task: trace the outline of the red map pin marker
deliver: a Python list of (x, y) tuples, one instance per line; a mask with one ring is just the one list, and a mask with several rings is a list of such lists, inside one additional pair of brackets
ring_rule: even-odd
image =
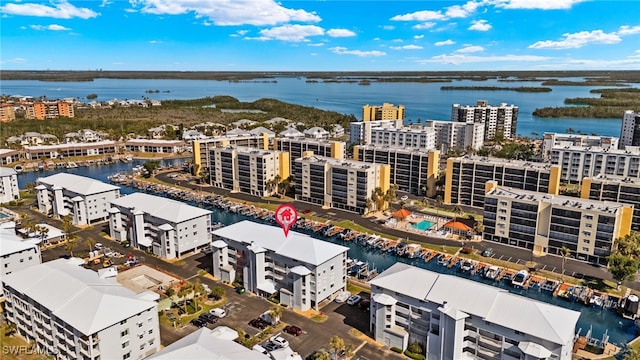
[(298, 217), (297, 210), (293, 205), (287, 204), (281, 204), (277, 209), (275, 213), (275, 221), (282, 227), (284, 231), (285, 237), (287, 237), (289, 230), (293, 224), (297, 221)]

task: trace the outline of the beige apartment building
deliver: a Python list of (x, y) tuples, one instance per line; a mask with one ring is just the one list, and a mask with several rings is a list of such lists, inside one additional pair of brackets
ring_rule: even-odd
[(632, 230), (636, 231), (640, 231), (640, 179), (611, 175), (599, 175), (594, 177), (586, 178), (582, 180), (581, 192), (580, 197), (584, 199), (619, 202), (633, 205), (634, 209), (631, 226)]
[(404, 120), (405, 116), (405, 107), (401, 105), (396, 106), (390, 103), (383, 103), (383, 105), (364, 105), (362, 109), (362, 121), (367, 122), (367, 121), (388, 120)]

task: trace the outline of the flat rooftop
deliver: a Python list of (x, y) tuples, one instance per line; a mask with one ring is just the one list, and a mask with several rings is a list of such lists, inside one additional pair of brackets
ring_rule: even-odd
[(334, 167), (338, 167), (358, 169), (365, 170), (369, 169), (373, 167), (380, 166), (380, 164), (369, 163), (360, 161), (348, 160), (325, 157), (320, 156), (316, 155), (298, 158), (297, 157), (296, 161), (300, 161), (308, 163), (327, 163)]
[(37, 184), (44, 184), (52, 187), (59, 186), (74, 193), (82, 195), (89, 195), (118, 190), (119, 192), (119, 187), (114, 185), (108, 184), (101, 181), (86, 177), (68, 173), (60, 173), (37, 179)]
[(518, 168), (528, 169), (549, 170), (551, 169), (552, 165), (548, 163), (537, 162), (518, 160), (507, 159), (494, 157), (487, 157), (472, 155), (467, 155), (451, 159), (455, 162), (466, 163), (488, 164)]

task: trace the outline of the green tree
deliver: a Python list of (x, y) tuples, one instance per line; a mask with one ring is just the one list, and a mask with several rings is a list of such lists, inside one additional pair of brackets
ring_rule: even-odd
[(151, 160), (153, 161), (145, 161), (147, 162), (143, 163), (143, 167), (149, 174), (153, 174), (154, 171), (158, 168), (160, 164), (159, 161), (155, 160)]
[(77, 245), (77, 240), (73, 238), (67, 238), (67, 240), (65, 243), (65, 251), (66, 249), (69, 253), (72, 258), (73, 256), (73, 252)]
[(40, 237), (40, 241), (43, 241), (46, 237), (50, 230), (48, 227), (38, 225), (37, 227), (36, 225), (36, 231)]
[(218, 300), (222, 299), (225, 295), (225, 291), (224, 288), (217, 286), (212, 289), (210, 295), (213, 299)]
[(199, 310), (199, 306), (198, 304), (199, 302), (203, 297), (207, 295), (205, 289), (205, 288), (201, 282), (200, 279), (196, 279), (193, 283), (192, 286), (192, 290), (194, 294), (193, 298), (194, 304), (194, 309)]
[(321, 350), (316, 352), (311, 355), (311, 360), (330, 360), (332, 359), (330, 354), (326, 351), (325, 350)]
[(183, 309), (186, 314), (186, 307), (187, 301), (186, 297), (190, 294), (191, 294), (193, 290), (192, 285), (190, 282), (184, 282), (182, 286), (180, 288), (177, 295), (182, 301), (183, 305)]
[(415, 343), (410, 344), (407, 349), (410, 352), (414, 354), (423, 354), (423, 350), (421, 345), (417, 342), (413, 342)]
[(640, 349), (638, 348), (632, 347), (628, 347), (626, 351), (625, 351), (622, 359), (625, 360), (640, 360)]
[(344, 339), (336, 335), (335, 335), (330, 338), (328, 346), (333, 355), (337, 357), (337, 355), (341, 352), (345, 350), (345, 344)]
[(564, 279), (565, 267), (567, 256), (568, 258), (571, 254), (571, 253), (570, 249), (565, 246), (563, 246), (560, 250), (560, 254), (562, 258), (561, 278), (562, 282)]
[(280, 320), (281, 317), (283, 313), (283, 308), (277, 305), (275, 305), (271, 307), (269, 311), (269, 315), (273, 320), (276, 325)]
[(609, 265), (609, 271), (617, 282), (619, 287), (624, 281), (633, 279), (635, 275), (638, 271), (639, 262), (637, 259), (626, 256), (616, 252), (615, 252), (608, 257)]

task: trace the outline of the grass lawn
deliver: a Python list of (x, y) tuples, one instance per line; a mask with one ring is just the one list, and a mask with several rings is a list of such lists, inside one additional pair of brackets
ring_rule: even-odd
[(2, 356), (0, 356), (3, 360), (20, 360), (43, 359), (53, 359), (56, 357), (35, 354), (35, 349), (33, 350), (30, 344), (17, 334), (10, 336), (6, 336), (5, 328), (7, 327), (3, 326), (0, 329), (0, 343), (2, 347)]
[(371, 292), (371, 290), (357, 285), (352, 283), (353, 282), (348, 281), (347, 284), (347, 291), (351, 292), (352, 294), (356, 294), (365, 293), (370, 294)]

